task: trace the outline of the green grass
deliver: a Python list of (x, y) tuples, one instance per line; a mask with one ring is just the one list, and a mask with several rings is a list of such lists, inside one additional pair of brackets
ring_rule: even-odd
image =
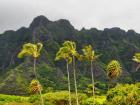
[[(0, 94), (0, 105), (11, 105), (7, 103), (25, 103), (25, 102), (28, 102), (29, 97), (24, 97), (24, 96), (15, 96), (15, 95), (4, 95), (4, 94)], [(11, 104), (12, 105), (12, 104)], [(13, 104), (14, 105), (14, 104)], [(15, 105), (16, 105), (16, 104)], [(18, 105), (18, 104), (17, 104)]]

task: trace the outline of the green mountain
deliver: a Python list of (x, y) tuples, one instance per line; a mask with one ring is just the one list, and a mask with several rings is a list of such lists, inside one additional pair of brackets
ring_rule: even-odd
[[(123, 73), (121, 77), (118, 81), (121, 82), (129, 83), (137, 81), (140, 81), (140, 71), (135, 72), (135, 68), (138, 65), (131, 60), (135, 52), (140, 52), (140, 35), (133, 30), (125, 31), (117, 27), (109, 29), (107, 28), (103, 30), (99, 30), (95, 28), (88, 29), (83, 29), (79, 31), (72, 26), (68, 20), (62, 19), (55, 21), (49, 21), (46, 17), (42, 16), (37, 16), (33, 21), (28, 28), (23, 27), (16, 31), (7, 31), (0, 35), (0, 93), (15, 94), (28, 94), (28, 88), (29, 82), (33, 79), (32, 66), (33, 66), (32, 62), (32, 58), (28, 57), (21, 59), (17, 59), (17, 55), (21, 48), (24, 43), (33, 42), (40, 42), (44, 45), (43, 49), (41, 53), (42, 54), (38, 60), (37, 64), (37, 68), (38, 76), (44, 88), (44, 92), (50, 89), (55, 89), (60, 90), (67, 89), (67, 77), (65, 63), (64, 61), (57, 61), (59, 62), (54, 61), (56, 52), (58, 51), (64, 41), (68, 40), (72, 40), (76, 42), (77, 46), (77, 49), (80, 53), (81, 49), (84, 45), (91, 44), (94, 48), (97, 53), (102, 55), (94, 65), (94, 71), (96, 82), (100, 81), (101, 82), (107, 82), (105, 71), (106, 65), (110, 60), (115, 59), (119, 60), (123, 67)], [(91, 84), (89, 66), (87, 62), (82, 62), (76, 61), (78, 88), (81, 89), (85, 89), (90, 82)], [(71, 80), (73, 78), (72, 71), (71, 72)], [(72, 85), (73, 88), (73, 84)]]

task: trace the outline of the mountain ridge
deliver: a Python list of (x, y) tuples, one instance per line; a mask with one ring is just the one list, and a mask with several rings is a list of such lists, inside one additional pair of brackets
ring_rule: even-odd
[[(0, 78), (0, 92), (8, 93), (12, 94), (13, 89), (16, 87), (19, 88), (13, 94), (19, 93), (24, 90), (27, 86), (32, 78), (32, 72), (31, 74), (32, 66), (32, 59), (30, 58), (21, 59), (21, 60), (16, 57), (21, 48), (24, 43), (33, 42), (40, 42), (44, 45), (41, 56), (38, 60), (38, 68), (39, 76), (43, 85), (46, 89), (48, 87), (52, 87), (55, 89), (64, 89), (66, 86), (64, 77), (66, 76), (65, 68), (64, 65), (64, 61), (56, 62), (54, 61), (56, 52), (58, 51), (64, 41), (69, 40), (75, 41), (77, 45), (77, 50), (81, 53), (81, 48), (85, 45), (91, 44), (96, 52), (103, 55), (96, 62), (94, 67), (95, 77), (97, 81), (107, 81), (106, 79), (105, 68), (108, 62), (113, 59), (116, 59), (120, 61), (123, 67), (123, 74), (119, 80), (119, 82), (124, 82), (128, 83), (136, 81), (140, 81), (139, 75), (140, 73), (139, 71), (135, 72), (135, 68), (137, 64), (131, 60), (135, 52), (140, 52), (140, 34), (136, 33), (134, 30), (130, 30), (126, 31), (121, 29), (117, 27), (111, 28), (106, 28), (103, 30), (99, 30), (95, 28), (87, 29), (84, 28), (80, 30), (76, 30), (71, 24), (68, 20), (62, 19), (55, 21), (51, 21), (42, 15), (35, 18), (32, 22), (29, 27), (23, 27), (15, 31), (7, 31), (0, 35), (0, 75), (4, 78)], [(89, 77), (89, 73), (87, 70), (88, 66), (82, 67), (87, 64), (77, 61), (77, 71), (78, 75), (79, 88), (86, 88), (86, 82), (90, 83)], [(11, 85), (14, 87), (10, 90), (5, 90), (6, 86)], [(24, 88), (20, 90), (20, 89), (23, 85)], [(63, 86), (58, 86), (59, 83)], [(29, 77), (26, 76), (28, 72)], [(20, 79), (22, 81), (19, 81), (19, 77)]]

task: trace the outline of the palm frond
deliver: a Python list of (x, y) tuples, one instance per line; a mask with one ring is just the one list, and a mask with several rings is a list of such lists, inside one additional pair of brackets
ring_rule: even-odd
[(43, 46), (41, 43), (34, 44), (30, 43), (26, 43), (28, 44), (24, 44), (22, 49), (20, 53), (19, 51), (18, 58), (23, 58), (25, 56), (32, 56), (36, 58), (40, 55), (40, 52)]
[(95, 55), (95, 51), (93, 49), (91, 45), (87, 45), (86, 47), (85, 45), (83, 49), (82, 49), (84, 56), (85, 59), (89, 61), (92, 61), (97, 59), (100, 55)]

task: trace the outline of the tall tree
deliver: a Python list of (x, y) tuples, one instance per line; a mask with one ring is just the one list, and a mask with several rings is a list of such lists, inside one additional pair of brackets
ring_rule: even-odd
[(94, 79), (93, 66), (93, 61), (95, 61), (99, 56), (100, 55), (95, 55), (95, 53), (91, 45), (87, 45), (89, 46), (84, 46), (84, 48), (82, 49), (84, 56), (85, 60), (89, 61), (90, 62), (91, 70), (92, 86), (93, 92), (93, 105), (95, 105), (95, 85), (94, 81), (95, 83)]
[(67, 67), (66, 65), (67, 69), (67, 73), (68, 83), (69, 97), (69, 105), (71, 105), (71, 93), (70, 80), (69, 66), (70, 63), (72, 63), (72, 58), (73, 57), (69, 56), (69, 49), (66, 47), (61, 47), (57, 53), (56, 56), (55, 60), (57, 61), (58, 60), (64, 59), (66, 61)]
[(136, 68), (136, 72), (140, 67), (140, 53), (135, 53), (132, 60), (138, 63), (138, 66)]
[[(118, 63), (120, 62), (116, 60), (112, 60), (112, 62), (111, 60), (107, 66), (107, 70), (106, 68), (107, 72), (107, 75), (109, 80), (109, 84), (110, 84), (111, 84), (111, 80), (116, 79), (120, 76), (122, 72), (122, 68), (120, 63)], [(109, 91), (110, 85), (108, 85), (108, 89)]]
[[(36, 59), (40, 56), (40, 52), (43, 46), (42, 43), (33, 44), (31, 43), (26, 43), (28, 44), (24, 44), (22, 49), (20, 53), (19, 51), (18, 58), (22, 58), (26, 56), (32, 56), (33, 58), (33, 70), (35, 77), (36, 80), (38, 80), (36, 70)], [(41, 99), (41, 101), (42, 105), (44, 105), (44, 103), (42, 95), (41, 90), (39, 92)]]
[(75, 88), (76, 97), (76, 101), (77, 105), (79, 105), (78, 97), (77, 86), (76, 74), (75, 63), (75, 58), (77, 55), (76, 47), (76, 43), (72, 41), (65, 41), (63, 44), (63, 46), (68, 48), (69, 54), (72, 58), (73, 65), (73, 69), (74, 73), (73, 72), (74, 76), (74, 80)]

